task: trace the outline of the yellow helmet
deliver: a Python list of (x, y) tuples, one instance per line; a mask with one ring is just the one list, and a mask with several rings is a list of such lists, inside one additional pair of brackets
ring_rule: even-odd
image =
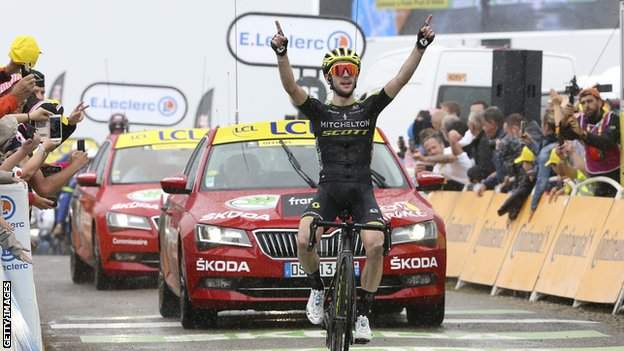
[(557, 153), (557, 149), (555, 148), (554, 147), (551, 151), (549, 158), (545, 164), (545, 166), (556, 165), (558, 165), (561, 161), (561, 159)]
[(18, 64), (22, 64), (30, 69), (34, 67), (38, 59), (40, 53), (40, 49), (34, 37), (25, 35), (21, 35), (16, 37), (10, 47), (9, 56), (12, 61)]
[(339, 61), (346, 61), (350, 62), (354, 64), (360, 69), (361, 61), (359, 57), (355, 51), (349, 48), (337, 48), (327, 53), (326, 53), (322, 62), (322, 69), (324, 74), (328, 74), (333, 64)]
[(515, 159), (513, 163), (518, 164), (524, 162), (534, 162), (535, 160), (535, 154), (526, 146), (525, 145), (522, 149), (520, 156)]

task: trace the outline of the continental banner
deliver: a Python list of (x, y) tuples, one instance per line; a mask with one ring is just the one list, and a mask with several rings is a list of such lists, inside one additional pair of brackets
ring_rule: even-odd
[(481, 216), (483, 219), (477, 226), (475, 232), (475, 244), (469, 251), (461, 274), (459, 280), (463, 282), (475, 283), (484, 285), (493, 286), (503, 262), (516, 234), (517, 224), (527, 220), (529, 211), (526, 210), (529, 203), (527, 200), (518, 218), (510, 223), (508, 223), (508, 215), (499, 216), (497, 212), (510, 194), (495, 193), (487, 211)]
[(554, 241), (548, 253), (540, 274), (531, 300), (536, 300), (540, 294), (551, 295), (574, 299), (581, 282), (582, 273), (592, 260), (591, 253), (594, 252), (599, 242), (599, 237), (610, 210), (614, 202), (613, 198), (591, 197), (572, 197), (569, 202), (564, 213)]
[(624, 281), (624, 201), (615, 201), (600, 235), (600, 239), (596, 248), (592, 253), (588, 262), (575, 297), (578, 302), (589, 302), (611, 304), (616, 304)]
[(458, 198), (461, 193), (456, 191), (435, 191), (429, 193), (427, 199), (432, 206), (436, 214), (437, 214), (444, 220), (445, 224), (448, 220), (457, 203)]
[(482, 221), (493, 196), (493, 191), (487, 191), (482, 196), (478, 196), (475, 192), (461, 192), (458, 198), (455, 208), (452, 212), (446, 225), (447, 243), (447, 277), (459, 277), (465, 266), (465, 261), (470, 249), (474, 246), (475, 228)]
[(506, 254), (494, 287), (518, 291), (530, 292), (534, 289), (540, 270), (543, 265), (554, 238), (568, 201), (568, 196), (561, 196), (552, 202), (547, 196), (543, 196), (533, 217), (529, 220), (527, 216), (521, 215), (518, 222), (518, 229), (511, 246)]
[(450, 5), (449, 4), (449, 0), (376, 0), (376, 7), (379, 9), (448, 9)]

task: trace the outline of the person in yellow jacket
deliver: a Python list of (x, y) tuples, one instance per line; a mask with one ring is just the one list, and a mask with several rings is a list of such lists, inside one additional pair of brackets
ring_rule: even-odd
[[(551, 200), (562, 194), (569, 195), (572, 191), (572, 186), (568, 183), (564, 181), (568, 179), (577, 184), (587, 179), (586, 174), (580, 169), (574, 167), (561, 159), (558, 153), (558, 148), (554, 148), (551, 152), (549, 158), (545, 164), (547, 167), (551, 166), (554, 172), (564, 180), (563, 184), (564, 185), (551, 193)], [(580, 188), (578, 192), (584, 195), (589, 196), (593, 195), (593, 191), (590, 186), (586, 185)]]
[(499, 216), (501, 216), (507, 213), (510, 221), (515, 220), (519, 214), (524, 203), (531, 193), (535, 185), (536, 181), (535, 163), (536, 157), (529, 147), (523, 146), (520, 156), (513, 161), (517, 165), (521, 165), (523, 171), (518, 182), (518, 185), (497, 211)]

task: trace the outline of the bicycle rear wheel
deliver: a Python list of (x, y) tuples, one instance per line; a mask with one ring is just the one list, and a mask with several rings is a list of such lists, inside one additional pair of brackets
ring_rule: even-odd
[(330, 333), (330, 350), (335, 351), (348, 351), (351, 343), (352, 333), (354, 300), (355, 296), (355, 287), (352, 256), (347, 255), (339, 256), (335, 278), (335, 284), (332, 296), (332, 303), (330, 307), (330, 330), (327, 331)]

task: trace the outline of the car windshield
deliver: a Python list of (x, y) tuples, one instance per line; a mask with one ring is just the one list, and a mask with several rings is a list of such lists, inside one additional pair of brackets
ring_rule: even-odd
[(110, 180), (112, 184), (157, 183), (163, 178), (181, 173), (188, 160), (193, 148), (187, 146), (180, 148), (168, 144), (165, 148), (148, 145), (146, 146), (117, 149), (115, 153), (110, 174)]
[[(298, 174), (293, 166), (289, 161), (287, 153), (277, 140), (233, 143), (213, 146), (204, 172), (201, 187), (203, 191), (249, 189), (284, 188), (309, 187), (310, 185)], [(393, 188), (400, 188), (409, 186), (390, 150), (384, 144), (374, 143), (373, 155), (371, 168), (379, 174), (385, 182), (384, 187)], [(287, 146), (299, 163), (302, 169), (314, 182), (318, 183), (320, 168), (316, 146), (313, 140), (285, 140)]]

